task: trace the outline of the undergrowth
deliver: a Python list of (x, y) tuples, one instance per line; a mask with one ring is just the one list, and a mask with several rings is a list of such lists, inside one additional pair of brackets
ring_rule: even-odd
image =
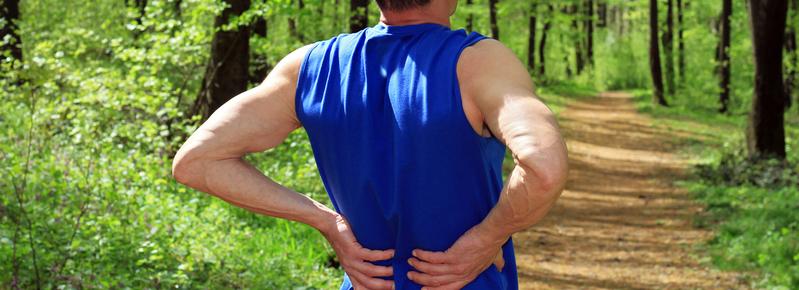
[(701, 100), (676, 99), (669, 108), (652, 105), (649, 92), (640, 91), (635, 93), (639, 110), (657, 118), (657, 125), (673, 129), (691, 130), (699, 136), (689, 144), (687, 152), (697, 160), (691, 179), (677, 182), (691, 191), (697, 200), (705, 205), (705, 212), (696, 218), (695, 225), (712, 229), (716, 233), (706, 246), (714, 265), (724, 270), (736, 270), (755, 273), (751, 280), (753, 287), (771, 289), (799, 289), (799, 158), (795, 151), (799, 146), (799, 116), (794, 112), (786, 113), (786, 137), (788, 156), (786, 160), (750, 157), (745, 149), (744, 129), (746, 125), (746, 115), (742, 113), (723, 114), (713, 113), (713, 102), (702, 104)]

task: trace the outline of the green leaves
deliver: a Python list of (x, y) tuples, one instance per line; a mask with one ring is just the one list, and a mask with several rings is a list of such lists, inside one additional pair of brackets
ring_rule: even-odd
[[(124, 1), (65, 1), (39, 0), (25, 2), (22, 30), (28, 62), (17, 67), (4, 62), (0, 80), (0, 110), (0, 188), (8, 194), (0, 195), (0, 255), (9, 258), (0, 260), (0, 283), (7, 284), (16, 278), (21, 288), (35, 287), (38, 279), (44, 288), (79, 288), (91, 285), (109, 288), (154, 288), (158, 287), (287, 289), (304, 286), (326, 289), (335, 287), (342, 272), (322, 267), (330, 251), (315, 230), (253, 214), (176, 183), (170, 176), (171, 154), (197, 127), (197, 118), (184, 114), (198, 91), (211, 37), (213, 16), (221, 10), (220, 2), (209, 0), (184, 0), (180, 17), (174, 13), (174, 1), (149, 1), (141, 25), (132, 18), (139, 15), (121, 7)], [(320, 199), (326, 199), (305, 136), (300, 132), (292, 135), (290, 144), (253, 158), (272, 176)], [(273, 59), (293, 47), (269, 45), (267, 49)], [(18, 75), (29, 81), (21, 85), (14, 82)]]

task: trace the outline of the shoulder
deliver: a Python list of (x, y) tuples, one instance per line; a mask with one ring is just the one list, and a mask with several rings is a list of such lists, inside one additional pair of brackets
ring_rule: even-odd
[(264, 82), (273, 81), (277, 78), (294, 83), (295, 83), (301, 67), (306, 56), (316, 43), (312, 44), (306, 45), (293, 51), (287, 55), (277, 64), (264, 81)]
[(512, 98), (520, 96), (534, 96), (534, 88), (532, 80), (526, 68), (514, 53), (507, 47), (499, 41), (491, 39), (485, 39), (465, 49), (458, 60), (457, 73), (462, 95), (466, 102), (473, 102), (484, 114), (507, 102), (506, 98)]
[(525, 67), (514, 53), (506, 46), (497, 40), (491, 39), (486, 39), (464, 49), (458, 61), (457, 71), (459, 79), (468, 83), (475, 83), (482, 87), (487, 83), (502, 83), (506, 85), (522, 86), (532, 88), (532, 81)]

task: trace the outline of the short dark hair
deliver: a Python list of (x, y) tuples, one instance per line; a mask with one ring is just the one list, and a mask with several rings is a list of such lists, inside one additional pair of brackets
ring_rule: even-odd
[(388, 10), (400, 11), (412, 8), (428, 5), (432, 0), (376, 0), (377, 4), (381, 9)]

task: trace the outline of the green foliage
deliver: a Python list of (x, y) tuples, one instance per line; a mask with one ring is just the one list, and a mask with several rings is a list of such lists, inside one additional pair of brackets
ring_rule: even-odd
[(754, 271), (759, 274), (755, 282), (758, 287), (773, 289), (796, 289), (799, 285), (799, 155), (793, 153), (799, 146), (799, 120), (795, 114), (787, 114), (786, 133), (788, 159), (783, 161), (749, 157), (746, 151), (743, 132), (746, 127), (746, 115), (725, 115), (716, 113), (713, 104), (694, 102), (681, 98), (676, 99), (672, 107), (665, 108), (652, 104), (650, 91), (644, 90), (636, 92), (636, 100), (640, 111), (650, 114), (657, 118), (658, 124), (669, 130), (688, 133), (688, 155), (699, 157), (692, 179), (682, 182), (707, 209), (696, 221), (697, 225), (714, 229), (717, 233), (707, 246), (712, 256), (712, 263), (724, 269)]
[(799, 164), (791, 164), (786, 161), (771, 159), (752, 158), (748, 157), (742, 147), (735, 151), (723, 153), (716, 163), (708, 164), (702, 164), (697, 167), (697, 176), (710, 183), (731, 186), (753, 186), (761, 188), (799, 187)]
[[(700, 224), (717, 228), (717, 234), (708, 246), (711, 251), (714, 264), (726, 269), (747, 270), (758, 270), (763, 274), (757, 283), (762, 287), (781, 289), (794, 289), (799, 287), (799, 188), (796, 184), (783, 186), (778, 183), (765, 186), (759, 186), (747, 183), (740, 185), (719, 184), (714, 180), (704, 180), (689, 183), (690, 190), (697, 193), (698, 199), (707, 205), (707, 215), (699, 220)], [(796, 172), (792, 173), (795, 181)], [(778, 178), (768, 178), (772, 181)]]
[[(214, 19), (226, 5), (220, 0), (149, 0), (143, 14), (129, 1), (32, 0), (23, 2), (19, 23), (25, 60), (0, 59), (0, 187), (0, 238), (0, 284), (26, 288), (190, 288), (331, 289), (339, 286), (342, 271), (329, 266), (333, 252), (316, 230), (301, 224), (259, 216), (175, 183), (170, 176), (171, 155), (197, 125), (197, 117), (186, 115), (201, 85), (214, 29)], [(579, 28), (586, 16), (562, 10), (578, 0), (552, 2), (533, 0), (529, 1), (499, 1), (498, 14), (501, 40), (526, 63), (530, 14), (537, 16), (536, 44), (542, 38), (544, 22), (551, 22), (546, 49), (546, 76), (533, 72), (539, 94), (557, 113), (573, 98), (590, 96), (603, 89), (646, 89), (650, 84), (647, 62), (648, 28), (645, 1), (606, 0), (625, 15), (595, 30), (595, 65), (576, 75), (576, 40), (586, 36)], [(795, 285), (796, 281), (796, 212), (796, 157), (783, 164), (755, 163), (733, 153), (725, 155), (713, 154), (699, 174), (707, 180), (694, 186), (723, 224), (714, 246), (719, 261), (763, 269), (767, 275), (764, 285)], [(678, 127), (687, 124), (686, 119), (697, 120), (707, 126), (682, 128), (701, 135), (693, 142), (714, 146), (739, 141), (742, 135), (712, 129), (716, 126), (743, 133), (743, 115), (748, 109), (752, 88), (751, 45), (744, 2), (737, 1), (733, 18), (733, 115), (716, 115), (718, 89), (713, 58), (717, 38), (712, 27), (721, 5), (711, 1), (691, 1), (685, 13), (687, 77), (679, 80), (679, 95), (670, 97), (673, 107), (666, 109), (640, 102), (642, 110), (657, 115), (664, 124)], [(267, 22), (267, 35), (250, 37), (253, 70), (272, 67), (287, 53), (303, 45), (349, 31), (349, 7), (337, 0), (303, 1), (303, 8), (294, 0), (253, 0), (250, 11), (231, 19), (220, 29), (238, 29), (262, 19)], [(246, 158), (277, 182), (329, 204), (305, 134), (300, 130), (291, 134), (282, 146)], [(465, 27), (467, 17), (473, 15), (475, 31), (489, 35), (488, 0), (475, 0), (471, 7), (462, 2), (452, 21), (454, 29)], [(789, 113), (789, 153), (797, 149), (796, 113)], [(369, 23), (377, 23), (377, 6), (369, 5)]]
[[(124, 7), (124, 1), (23, 1), (20, 29), (25, 51), (24, 63), (2, 60), (0, 118), (0, 187), (4, 193), (0, 201), (0, 284), (31, 288), (150, 288), (173, 287), (188, 288), (329, 289), (339, 286), (342, 270), (326, 266), (333, 252), (314, 228), (256, 215), (180, 185), (170, 177), (171, 155), (196, 126), (196, 119), (185, 114), (199, 88), (213, 30), (213, 18), (223, 6), (212, 0), (183, 0), (179, 16), (172, 1), (148, 1), (145, 15), (137, 23), (138, 9)], [(325, 193), (313, 162), (311, 150), (303, 131), (297, 131), (283, 145), (268, 152), (250, 157), (266, 174), (284, 184), (325, 202)], [(292, 48), (277, 45), (257, 51), (270, 53), (274, 59)]]

